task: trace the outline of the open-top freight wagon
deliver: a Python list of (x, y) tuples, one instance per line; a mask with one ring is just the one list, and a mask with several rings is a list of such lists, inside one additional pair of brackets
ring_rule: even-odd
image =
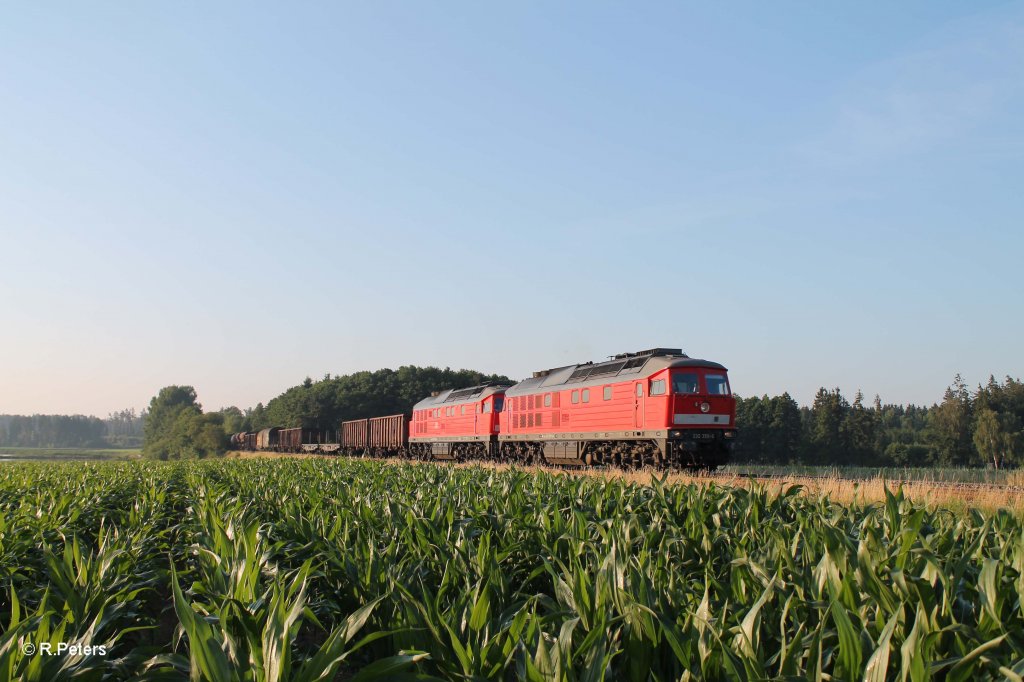
[(408, 444), (408, 417), (402, 414), (342, 422), (341, 427), (341, 443), (340, 451), (345, 454), (383, 457), (390, 456), (406, 456)]

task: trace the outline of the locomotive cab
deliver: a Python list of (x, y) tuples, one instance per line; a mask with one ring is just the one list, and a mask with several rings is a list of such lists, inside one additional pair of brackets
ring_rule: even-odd
[(698, 368), (674, 369), (670, 372), (673, 400), (673, 424), (713, 424), (723, 426), (732, 426), (733, 400), (726, 372), (722, 370)]
[(713, 466), (724, 463), (734, 450), (737, 433), (735, 426), (735, 399), (732, 395), (726, 369), (720, 366), (696, 366), (672, 367), (668, 372), (671, 391), (670, 405), (672, 409), (668, 415), (669, 437), (667, 447), (673, 451), (676, 459), (697, 461)]

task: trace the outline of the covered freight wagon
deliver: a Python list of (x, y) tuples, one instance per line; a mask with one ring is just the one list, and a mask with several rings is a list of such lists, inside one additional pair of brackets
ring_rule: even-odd
[(319, 444), (321, 438), (320, 429), (296, 427), (297, 428), (282, 429), (278, 435), (278, 450), (282, 452), (302, 452), (306, 444)]
[(278, 435), (280, 431), (280, 427), (271, 427), (259, 431), (256, 435), (256, 450), (272, 450), (278, 446)]

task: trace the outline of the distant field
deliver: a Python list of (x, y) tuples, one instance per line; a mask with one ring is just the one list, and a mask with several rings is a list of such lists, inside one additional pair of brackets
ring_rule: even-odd
[(0, 461), (14, 459), (33, 459), (104, 460), (127, 459), (136, 459), (141, 457), (141, 449), (99, 449), (77, 448), (37, 448), (15, 447), (0, 447)]
[[(668, 471), (666, 481), (672, 484), (723, 485), (746, 488), (761, 487), (778, 492), (797, 486), (802, 496), (828, 499), (833, 502), (847, 504), (885, 503), (889, 492), (899, 489), (905, 497), (928, 507), (964, 511), (971, 508), (993, 511), (1001, 509), (1024, 514), (1024, 470), (999, 471), (980, 469), (931, 469), (925, 468), (887, 469), (860, 467), (837, 467), (730, 465), (711, 474)], [(665, 474), (644, 469), (637, 471), (599, 468), (583, 469), (546, 466), (516, 467), (499, 463), (472, 462), (446, 465), (461, 468), (483, 467), (500, 471), (512, 469), (601, 478), (645, 484), (650, 481), (652, 474), (660, 477)], [(226, 458), (230, 460), (322, 460), (326, 462), (351, 458), (304, 454), (231, 451)], [(356, 458), (358, 462), (370, 460), (403, 467), (410, 462), (397, 459)]]

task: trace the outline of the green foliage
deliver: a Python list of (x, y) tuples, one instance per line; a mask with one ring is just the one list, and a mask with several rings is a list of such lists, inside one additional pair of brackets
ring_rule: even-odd
[(977, 413), (977, 418), (973, 437), (973, 441), (981, 457), (991, 462), (994, 468), (998, 469), (1008, 465), (1019, 464), (1024, 438), (1020, 422), (1014, 413), (998, 413), (987, 407), (982, 407)]
[(743, 399), (737, 399), (737, 422), (739, 426), (743, 445), (743, 453), (748, 461), (771, 463), (794, 463), (798, 461), (802, 445), (802, 430), (800, 410), (798, 404), (787, 392), (781, 396)]
[(231, 407), (221, 408), (217, 413), (221, 415), (224, 432), (229, 435), (248, 430), (247, 420), (245, 414), (238, 407), (232, 406)]
[(947, 388), (942, 403), (930, 410), (931, 439), (938, 451), (939, 464), (943, 466), (964, 466), (977, 462), (971, 435), (971, 428), (973, 420), (971, 396), (961, 377), (957, 373), (953, 386)]
[(321, 381), (314, 381), (307, 377), (303, 383), (289, 389), (268, 403), (265, 410), (259, 405), (250, 414), (252, 430), (275, 426), (333, 429), (343, 420), (410, 412), (414, 404), (435, 391), (472, 386), (487, 382), (513, 384), (509, 378), (501, 375), (485, 375), (477, 371), (442, 369), (428, 367), (402, 366), (397, 370), (385, 369), (335, 377), (328, 375)]
[(28, 416), (0, 415), (0, 446), (50, 448), (67, 447), (90, 448), (104, 447), (108, 444), (105, 439), (106, 427), (103, 421), (95, 417), (54, 415), (38, 415)]
[(851, 454), (848, 435), (844, 425), (849, 416), (850, 406), (837, 387), (832, 391), (821, 388), (816, 395), (811, 411), (811, 422), (810, 441), (814, 454), (820, 463), (845, 463)]
[(196, 391), (190, 386), (170, 386), (164, 388), (151, 400), (144, 430), (143, 456), (152, 459), (169, 460), (222, 455), (227, 450), (228, 438), (224, 430), (223, 417), (220, 413), (203, 414), (201, 407), (196, 401)]
[(851, 406), (838, 388), (829, 391), (821, 387), (811, 408), (799, 408), (787, 393), (783, 396), (737, 399), (737, 418), (741, 446), (735, 461), (748, 463), (888, 467), (973, 467), (989, 465), (997, 468), (1019, 465), (1024, 458), (1024, 383), (1009, 377), (1001, 384), (992, 378), (972, 394), (958, 375), (946, 392), (942, 402), (929, 408), (910, 405), (883, 405), (877, 395), (871, 406), (865, 405), (862, 392), (858, 391)]
[(142, 442), (141, 431), (145, 414), (137, 415), (133, 409), (112, 413), (104, 420), (92, 416), (72, 415), (34, 415), (30, 416), (0, 415), (0, 447), (43, 448), (48, 449), (67, 448), (90, 449), (117, 448), (139, 448)]
[[(1024, 617), (1019, 606), (1024, 574), (1024, 525), (1016, 515), (926, 509), (891, 491), (883, 504), (845, 506), (803, 496), (796, 487), (782, 493), (705, 485), (669, 485), (654, 477), (647, 486), (599, 477), (343, 460), (141, 462), (92, 465), (10, 465), (0, 471), (0, 680), (329, 680), (333, 679), (558, 680), (832, 679), (841, 680), (1017, 680), (1024, 670)], [(106, 656), (26, 656), (22, 645), (62, 641), (107, 646)]]

